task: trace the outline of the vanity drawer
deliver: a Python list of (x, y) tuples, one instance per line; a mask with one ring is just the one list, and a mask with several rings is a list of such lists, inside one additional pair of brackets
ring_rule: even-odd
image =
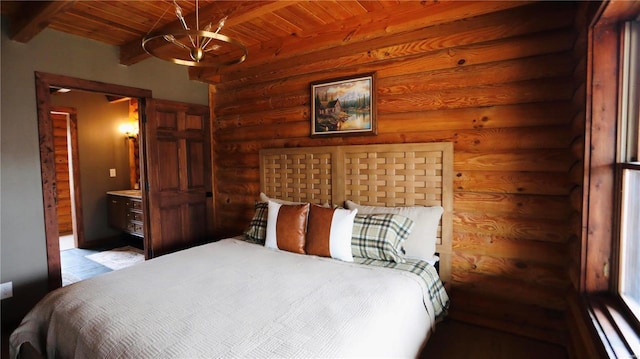
[(143, 216), (142, 212), (134, 212), (132, 211), (128, 213), (127, 216), (130, 221), (136, 221), (142, 223), (143, 219)]
[(130, 208), (138, 210), (142, 210), (142, 204), (141, 200), (133, 199), (129, 199), (129, 206)]

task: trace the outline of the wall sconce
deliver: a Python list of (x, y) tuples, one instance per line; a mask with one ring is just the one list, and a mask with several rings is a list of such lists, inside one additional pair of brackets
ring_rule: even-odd
[(136, 122), (128, 122), (130, 123), (125, 123), (119, 126), (119, 131), (124, 134), (127, 138), (132, 139), (137, 138), (139, 131), (138, 123)]

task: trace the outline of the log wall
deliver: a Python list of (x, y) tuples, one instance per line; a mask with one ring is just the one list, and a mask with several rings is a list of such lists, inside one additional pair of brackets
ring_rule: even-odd
[[(551, 342), (567, 344), (566, 316), (567, 296), (574, 292), (569, 270), (579, 259), (569, 260), (569, 241), (580, 233), (572, 194), (582, 173), (571, 173), (576, 167), (576, 138), (585, 130), (578, 125), (583, 113), (584, 81), (580, 55), (576, 49), (575, 4), (550, 2), (530, 4), (522, 3), (498, 11), (469, 13), (467, 18), (419, 28), (420, 14), (412, 13), (405, 32), (397, 22), (395, 28), (375, 29), (372, 24), (361, 24), (372, 36), (358, 33), (360, 41), (344, 43), (341, 47), (276, 56), (252, 67), (216, 74), (216, 83), (210, 86), (213, 132), (215, 204), (215, 223), (219, 236), (238, 234), (248, 225), (259, 192), (258, 153), (260, 148), (386, 143), (450, 141), (454, 143), (454, 221), (452, 303), (450, 316), (472, 323), (503, 329)], [(315, 81), (376, 71), (378, 135), (372, 136), (310, 138), (310, 83)], [(494, 7), (494, 2), (478, 2)]]
[(56, 180), (57, 210), (58, 231), (60, 236), (71, 234), (73, 233), (71, 194), (69, 171), (68, 130), (67, 119), (67, 115), (57, 114), (52, 114), (53, 126), (53, 139), (55, 150), (55, 174)]

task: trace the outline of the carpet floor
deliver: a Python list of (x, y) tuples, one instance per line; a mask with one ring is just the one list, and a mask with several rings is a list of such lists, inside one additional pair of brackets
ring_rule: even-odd
[(142, 250), (131, 246), (124, 246), (126, 247), (115, 248), (111, 250), (104, 251), (86, 256), (86, 258), (99, 263), (113, 270), (116, 270), (128, 267), (144, 261), (144, 254)]

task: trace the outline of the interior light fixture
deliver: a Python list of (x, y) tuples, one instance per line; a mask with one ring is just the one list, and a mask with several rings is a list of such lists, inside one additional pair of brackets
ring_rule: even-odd
[(124, 123), (119, 126), (119, 131), (124, 134), (127, 138), (132, 139), (137, 138), (137, 137), (139, 133), (139, 127), (137, 122), (126, 122), (128, 123)]
[(215, 30), (213, 30), (213, 21), (200, 30), (199, 17), (199, 7), (198, 0), (195, 0), (195, 29), (190, 28), (178, 3), (174, 0), (175, 14), (183, 28), (173, 31), (161, 31), (150, 34), (143, 39), (142, 46), (147, 53), (163, 60), (182, 65), (198, 67), (219, 67), (238, 64), (245, 60), (248, 53), (246, 47), (238, 41), (220, 33), (225, 24), (227, 16), (220, 19)]

